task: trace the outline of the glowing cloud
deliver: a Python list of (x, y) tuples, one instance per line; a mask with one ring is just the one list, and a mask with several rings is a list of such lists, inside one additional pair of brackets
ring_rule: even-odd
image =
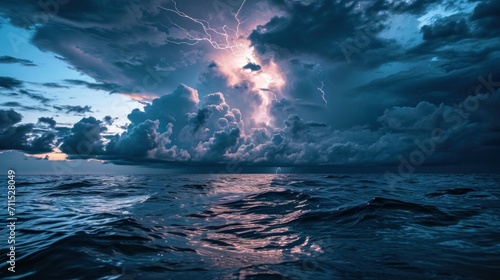
[(245, 36), (240, 35), (240, 30), (241, 22), (239, 16), (247, 0), (243, 0), (234, 16), (234, 29), (226, 25), (219, 28), (215, 28), (206, 20), (195, 18), (179, 10), (175, 1), (173, 9), (160, 6), (160, 8), (199, 25), (203, 31), (203, 36), (198, 36), (173, 21), (169, 18), (170, 22), (181, 31), (186, 36), (184, 38), (168, 39), (168, 43), (194, 45), (200, 42), (208, 42), (214, 49), (224, 51), (222, 52), (214, 52), (209, 57), (212, 61), (217, 61), (221, 71), (227, 78), (228, 83), (227, 86), (234, 87), (245, 81), (249, 81), (251, 88), (248, 89), (257, 93), (263, 101), (261, 105), (254, 111), (253, 117), (256, 123), (264, 124), (268, 126), (271, 120), (269, 113), (269, 108), (271, 104), (271, 98), (278, 99), (277, 94), (281, 94), (281, 89), (285, 81), (277, 64), (272, 61), (265, 63), (259, 59), (250, 43)]

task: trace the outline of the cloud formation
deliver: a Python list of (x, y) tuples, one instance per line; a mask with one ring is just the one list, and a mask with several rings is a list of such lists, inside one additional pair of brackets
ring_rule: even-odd
[[(429, 153), (424, 160), (430, 164), (449, 164), (453, 160), (462, 161), (471, 155), (473, 150), (481, 152), (489, 147), (498, 146), (499, 140), (498, 127), (495, 122), (484, 118), (494, 113), (494, 107), (500, 105), (500, 93), (490, 94), (484, 93), (469, 96), (461, 103), (468, 104), (474, 102), (483, 107), (483, 115), (470, 116), (477, 108), (468, 111), (445, 104), (435, 104), (423, 101), (412, 107), (395, 106), (387, 109), (377, 118), (378, 128), (354, 127), (348, 130), (335, 130), (323, 122), (306, 121), (296, 114), (290, 114), (279, 126), (255, 128), (246, 126), (238, 109), (229, 107), (222, 93), (209, 94), (200, 100), (197, 91), (181, 84), (174, 92), (154, 100), (152, 104), (144, 107), (144, 111), (134, 110), (129, 116), (131, 123), (125, 132), (112, 138), (106, 145), (100, 134), (106, 130), (102, 122), (92, 118), (84, 118), (72, 128), (70, 135), (65, 138), (61, 150), (68, 153), (98, 156), (102, 155), (130, 159), (146, 158), (167, 161), (196, 162), (200, 163), (237, 161), (242, 164), (257, 164), (287, 166), (321, 164), (394, 164), (396, 158), (411, 155), (414, 150), (422, 149)], [(173, 99), (183, 106), (171, 107)], [(429, 141), (433, 141), (431, 153), (427, 149)]]
[(21, 122), (22, 118), (21, 114), (11, 109), (12, 110), (0, 110), (0, 150), (21, 150), (30, 153), (43, 153), (52, 151), (53, 147), (53, 143), (56, 137), (56, 134), (51, 132), (35, 133), (34, 130), (34, 124), (18, 124)]
[[(217, 14), (209, 1), (183, 1), (178, 8), (207, 22), (193, 20), (171, 12), (173, 5), (170, 1), (148, 0), (140, 3), (135, 1), (68, 1), (43, 22), (37, 22), (31, 15), (44, 9), (30, 1), (6, 2), (0, 11), (14, 26), (33, 29), (32, 43), (41, 50), (57, 54), (75, 69), (96, 81), (68, 79), (62, 84), (46, 82), (41, 85), (51, 89), (82, 87), (133, 96), (149, 96), (141, 102), (146, 106), (128, 112), (125, 131), (111, 137), (107, 128), (117, 116), (91, 118), (92, 108), (88, 105), (52, 105), (56, 111), (88, 116), (66, 129), (58, 127), (54, 119), (40, 118), (38, 123), (59, 133), (54, 140), (49, 134), (33, 136), (33, 124), (22, 124), (14, 111), (2, 111), (2, 149), (49, 150), (53, 142), (67, 154), (135, 161), (152, 160), (202, 164), (237, 161), (241, 163), (261, 165), (368, 164), (395, 164), (403, 157), (410, 162), (416, 149), (424, 154), (426, 164), (447, 164), (474, 161), (493, 162), (492, 157), (499, 155), (498, 95), (499, 27), (499, 2), (494, 0), (474, 1), (425, 0), (401, 1), (379, 0), (372, 1), (324, 0), (299, 1), (291, 0), (248, 1), (237, 16), (239, 4)], [(0, 77), (0, 89), (46, 104), (52, 100), (42, 94), (22, 88), (26, 82), (10, 77)], [(0, 63), (17, 63), (28, 65), (31, 61), (3, 56)], [(31, 108), (12, 101), (1, 104), (24, 110)]]
[(41, 117), (39, 118), (38, 119), (38, 123), (44, 123), (50, 126), (51, 127), (55, 127), (57, 123), (54, 119), (55, 118), (49, 117)]
[(71, 155), (99, 155), (103, 154), (103, 145), (101, 133), (106, 131), (106, 127), (102, 126), (102, 122), (92, 117), (80, 119), (80, 122), (75, 123), (71, 129), (71, 134), (70, 134), (63, 138), (60, 148), (62, 152)]
[(24, 66), (37, 66), (31, 61), (26, 59), (22, 59), (9, 56), (1, 56), (0, 59), (0, 64), (20, 64)]
[(83, 106), (77, 105), (54, 105), (53, 108), (59, 111), (62, 111), (68, 114), (70, 113), (74, 113), (77, 115), (82, 115), (88, 113), (92, 113), (92, 107), (87, 105)]
[(2, 88), (10, 90), (17, 88), (22, 87), (23, 84), (22, 81), (20, 81), (14, 78), (8, 77), (0, 77), (0, 88)]

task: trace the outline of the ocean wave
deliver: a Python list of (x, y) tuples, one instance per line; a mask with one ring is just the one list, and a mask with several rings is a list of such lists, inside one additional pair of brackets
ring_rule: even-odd
[[(489, 176), (460, 175), (461, 186), (450, 188), (450, 183), (458, 180), (452, 176), (424, 175), (399, 181), (396, 188), (387, 185), (382, 175), (254, 175), (172, 176), (66, 176), (63, 182), (52, 177), (34, 176), (26, 180), (30, 188), (21, 189), (23, 203), (20, 208), (18, 255), (19, 273), (13, 279), (141, 279), (273, 279), (398, 278), (427, 278), (431, 277), (486, 278), (497, 270), (490, 260), (500, 258), (498, 227), (500, 229), (498, 178)], [(5, 262), (0, 268), (6, 270)]]

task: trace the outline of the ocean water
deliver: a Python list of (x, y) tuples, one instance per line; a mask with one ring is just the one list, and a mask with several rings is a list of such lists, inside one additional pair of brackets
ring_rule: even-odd
[(500, 175), (452, 175), (446, 174), (416, 175), (389, 186), (381, 174), (336, 175), (260, 174), (253, 175), (69, 176), (17, 176), (16, 273), (7, 272), (7, 262), (2, 262), (0, 275), (6, 279), (309, 279), (500, 279)]

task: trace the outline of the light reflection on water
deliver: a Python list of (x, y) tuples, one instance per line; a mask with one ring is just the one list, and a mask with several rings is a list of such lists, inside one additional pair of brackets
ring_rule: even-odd
[(384, 184), (383, 175), (299, 175), (274, 174), (266, 175), (92, 176), (68, 176), (60, 182), (49, 176), (33, 176), (20, 183), (19, 190), (21, 225), (19, 229), (19, 263), (30, 264), (22, 266), (17, 279), (43, 279), (49, 276), (78, 279), (118, 279), (125, 276), (131, 279), (256, 279), (263, 277), (274, 279), (416, 278), (440, 277), (445, 278), (487, 278), (499, 270), (495, 262), (500, 256), (499, 179), (495, 176), (455, 175), (419, 175), (392, 188)]

